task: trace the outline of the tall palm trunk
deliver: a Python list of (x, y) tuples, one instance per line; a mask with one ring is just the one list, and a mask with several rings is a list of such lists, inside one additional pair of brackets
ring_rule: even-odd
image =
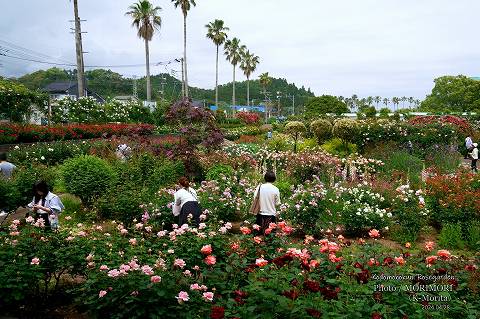
[(249, 77), (247, 77), (247, 106), (250, 106), (250, 101), (249, 86)]
[(188, 99), (189, 92), (188, 94), (188, 84), (187, 67), (187, 63), (186, 44), (186, 40), (187, 28), (186, 19), (187, 17), (185, 13), (184, 16), (184, 63), (185, 81), (185, 94)]
[(148, 40), (145, 39), (145, 44), (146, 62), (146, 73), (147, 91), (147, 101), (151, 101), (151, 89), (150, 74), (149, 55), (149, 47)]
[(215, 96), (215, 104), (217, 107), (218, 109), (218, 68), (219, 50), (219, 45), (217, 45), (216, 60), (216, 82), (215, 91), (216, 89)]
[(233, 65), (233, 92), (232, 97), (233, 111), (235, 114), (235, 107), (236, 103), (235, 94), (235, 71), (236, 67), (237, 66)]

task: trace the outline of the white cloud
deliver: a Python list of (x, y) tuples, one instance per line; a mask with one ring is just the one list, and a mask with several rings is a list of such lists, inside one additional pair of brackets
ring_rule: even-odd
[[(389, 0), (341, 0), (337, 1), (315, 0), (296, 1), (292, 0), (199, 0), (188, 16), (188, 56), (190, 85), (209, 88), (214, 86), (215, 47), (205, 36), (205, 24), (217, 18), (222, 19), (231, 30), (229, 35), (237, 37), (262, 59), (254, 78), (263, 71), (310, 88), (317, 94), (327, 93), (348, 96), (352, 95), (413, 96), (422, 97), (430, 91), (435, 77), (447, 74), (479, 75), (478, 59), (480, 48), (475, 25), (480, 7), (480, 2), (472, 0)], [(0, 14), (0, 38), (51, 56), (74, 62), (75, 56), (73, 35), (69, 33), (73, 11), (71, 2), (64, 0), (17, 0), (3, 4)], [(81, 18), (88, 20), (83, 23), (84, 37), (84, 50), (90, 52), (84, 57), (87, 65), (135, 64), (144, 62), (144, 46), (124, 14), (133, 0), (79, 0)], [(151, 44), (151, 62), (163, 61), (182, 56), (183, 47), (183, 24), (181, 12), (174, 9), (171, 1), (154, 1), (162, 7), (163, 27)], [(1, 57), (0, 74), (14, 77), (46, 66)], [(221, 56), (220, 79), (222, 83), (231, 81), (232, 67)], [(144, 67), (114, 70), (126, 75), (144, 75)], [(153, 73), (165, 71), (164, 67), (153, 67)], [(245, 78), (237, 71), (239, 80)]]

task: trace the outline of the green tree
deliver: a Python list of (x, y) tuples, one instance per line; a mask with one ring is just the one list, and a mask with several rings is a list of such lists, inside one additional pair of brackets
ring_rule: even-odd
[(226, 32), (229, 31), (229, 28), (224, 26), (224, 21), (217, 19), (207, 25), (206, 24), (207, 32), (207, 37), (213, 41), (216, 46), (216, 69), (215, 100), (215, 104), (218, 108), (218, 67), (219, 49), (220, 45), (224, 44), (228, 36)]
[(434, 79), (435, 85), (431, 92), (421, 104), (420, 108), (427, 111), (442, 112), (454, 111), (457, 112), (463, 112), (480, 111), (480, 81), (469, 78), (463, 75), (457, 76), (445, 76)]
[(305, 105), (305, 116), (308, 118), (312, 118), (324, 115), (328, 113), (331, 113), (339, 115), (343, 113), (346, 113), (350, 111), (345, 103), (339, 100), (337, 97), (329, 95), (324, 95), (319, 97), (315, 97), (308, 99)]
[(180, 7), (182, 11), (184, 20), (183, 19), (184, 33), (184, 57), (183, 61), (184, 65), (185, 90), (185, 96), (187, 97), (189, 96), (188, 81), (187, 63), (186, 42), (187, 26), (186, 21), (188, 12), (191, 8), (192, 6), (196, 6), (195, 0), (171, 0), (174, 4), (175, 8), (176, 8)]
[(320, 144), (332, 136), (332, 129), (333, 127), (330, 121), (325, 119), (320, 119), (312, 122), (311, 122), (310, 126), (310, 130), (315, 136), (317, 138), (318, 144)]
[(37, 105), (41, 111), (45, 111), (45, 103), (49, 100), (46, 95), (39, 92), (33, 91), (20, 84), (7, 80), (0, 80), (0, 118), (3, 117), (8, 119), (13, 122), (24, 122), (31, 113), (33, 105)]
[(293, 137), (294, 141), (294, 151), (296, 154), (297, 148), (297, 142), (299, 137), (306, 131), (306, 127), (302, 122), (296, 121), (291, 121), (293, 122), (289, 122), (285, 125), (285, 129), (286, 133)]
[(138, 31), (138, 37), (143, 39), (145, 43), (146, 65), (147, 91), (147, 101), (151, 101), (150, 65), (149, 60), (149, 41), (151, 41), (155, 31), (160, 29), (161, 25), (161, 17), (158, 15), (161, 10), (158, 6), (154, 7), (148, 0), (139, 0), (139, 2), (131, 5), (126, 15), (128, 15), (133, 19), (132, 24)]
[(244, 74), (247, 78), (247, 106), (251, 105), (250, 104), (250, 78), (251, 74), (255, 71), (257, 66), (259, 63), (259, 57), (255, 55), (248, 50), (244, 52), (240, 66), (240, 67), (244, 73)]
[(63, 70), (55, 67), (45, 70), (39, 70), (29, 74), (24, 75), (17, 80), (31, 90), (42, 89), (49, 84), (53, 82), (63, 81), (67, 81), (75, 79), (75, 75), (76, 71), (69, 71)]
[(240, 40), (239, 39), (235, 37), (235, 38), (226, 41), (225, 46), (225, 54), (227, 59), (233, 66), (233, 82), (232, 101), (232, 105), (234, 106), (236, 105), (235, 86), (235, 72), (237, 64), (241, 62), (243, 53), (244, 52), (246, 48), (245, 46), (240, 44)]

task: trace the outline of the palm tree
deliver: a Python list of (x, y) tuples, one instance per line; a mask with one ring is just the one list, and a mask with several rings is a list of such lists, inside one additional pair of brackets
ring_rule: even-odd
[(409, 108), (412, 108), (413, 102), (414, 104), (415, 98), (413, 97), (409, 97), (408, 100), (409, 104)]
[(383, 103), (387, 108), (390, 101), (388, 98), (384, 98), (383, 101)]
[(355, 94), (353, 94), (351, 98), (351, 101), (352, 109), (358, 109), (358, 105), (357, 104), (358, 100), (358, 96)]
[(160, 6), (155, 6), (147, 0), (140, 0), (132, 5), (127, 9), (131, 10), (125, 13), (133, 18), (132, 25), (138, 29), (137, 37), (144, 39), (145, 44), (146, 62), (147, 97), (147, 101), (151, 100), (150, 66), (149, 59), (149, 44), (155, 32), (161, 28), (161, 17), (158, 15), (161, 10)]
[(249, 83), (251, 74), (255, 71), (257, 66), (259, 63), (259, 57), (255, 55), (248, 50), (247, 51), (243, 53), (242, 61), (241, 62), (240, 67), (244, 73), (244, 74), (247, 78), (247, 106), (250, 106), (250, 96)]
[(405, 108), (405, 102), (408, 100), (407, 97), (404, 96), (399, 99), (402, 101), (402, 108)]
[(184, 82), (185, 90), (185, 96), (188, 97), (188, 82), (187, 63), (186, 44), (186, 40), (187, 26), (186, 21), (188, 12), (191, 8), (191, 5), (196, 6), (195, 0), (171, 0), (174, 4), (175, 8), (181, 7), (184, 19), (184, 56), (183, 60), (184, 68), (184, 72), (185, 84)]
[(394, 110), (398, 109), (398, 105), (400, 100), (398, 97), (394, 97), (391, 99), (393, 104), (394, 104)]
[(237, 64), (241, 62), (243, 53), (244, 52), (246, 48), (244, 45), (240, 45), (240, 41), (238, 38), (234, 38), (225, 42), (225, 53), (227, 57), (226, 58), (233, 66), (233, 83), (232, 104), (234, 108), (236, 104), (235, 93), (235, 72)]
[(376, 108), (378, 109), (378, 106), (381, 101), (381, 97), (379, 96), (375, 96), (374, 100), (376, 104)]
[(224, 26), (224, 21), (217, 19), (205, 26), (208, 30), (206, 36), (213, 41), (216, 46), (216, 73), (215, 96), (215, 104), (218, 108), (218, 68), (219, 46), (224, 44), (228, 36), (227, 35), (226, 31), (229, 31), (229, 28)]

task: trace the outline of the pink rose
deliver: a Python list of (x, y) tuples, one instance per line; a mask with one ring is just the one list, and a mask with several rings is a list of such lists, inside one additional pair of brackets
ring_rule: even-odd
[(447, 250), (438, 250), (437, 255), (438, 256), (442, 258), (444, 260), (446, 260), (450, 259), (451, 255), (451, 253)]
[(212, 253), (212, 249), (211, 245), (206, 245), (201, 248), (201, 253), (205, 255), (210, 255)]
[(186, 265), (185, 261), (182, 259), (175, 259), (174, 264), (174, 266), (176, 266), (183, 269)]
[(153, 283), (157, 283), (161, 281), (161, 277), (156, 275), (151, 277), (151, 282)]
[(369, 231), (369, 236), (372, 238), (379, 238), (380, 236), (380, 232), (378, 231), (379, 230), (373, 229)]
[(212, 293), (214, 292), (204, 292), (202, 297), (205, 301), (209, 301), (209, 302), (213, 301), (214, 294)]
[(425, 243), (425, 246), (424, 246), (427, 251), (429, 251), (433, 250), (433, 248), (435, 245), (435, 243), (431, 241), (429, 241)]
[(183, 291), (180, 291), (177, 297), (174, 297), (178, 300), (178, 304), (179, 302), (180, 304), (189, 300), (189, 296), (187, 292)]
[(104, 297), (107, 293), (107, 291), (103, 290), (102, 289), (99, 293), (99, 298), (100, 298)]
[(206, 264), (211, 266), (212, 265), (216, 264), (216, 257), (212, 255), (208, 255), (210, 256), (207, 256), (204, 260)]
[(40, 261), (40, 259), (36, 257), (34, 257), (31, 261), (31, 265), (39, 265)]

